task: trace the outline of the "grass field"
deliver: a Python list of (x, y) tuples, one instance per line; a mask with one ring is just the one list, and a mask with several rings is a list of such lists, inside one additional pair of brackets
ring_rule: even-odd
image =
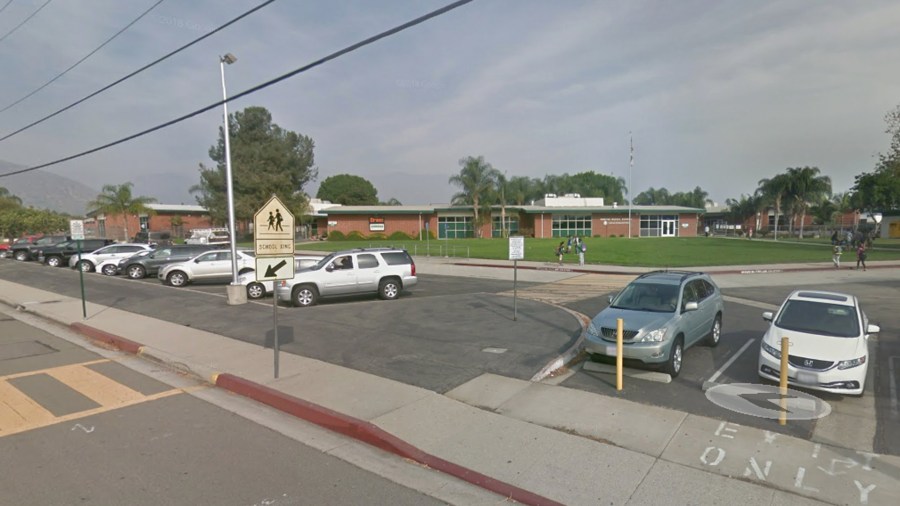
[[(637, 239), (592, 237), (584, 240), (587, 247), (585, 263), (651, 267), (687, 267), (698, 266), (820, 262), (831, 262), (831, 247), (828, 239), (788, 240), (752, 240), (732, 238), (643, 238)], [(307, 251), (330, 251), (366, 247), (403, 247), (415, 256), (442, 256), (490, 259), (508, 259), (508, 241), (504, 239), (460, 239), (454, 240), (406, 241), (342, 241), (306, 242), (298, 244), (297, 249)], [(554, 251), (561, 239), (539, 239), (525, 238), (525, 261), (557, 262)], [(869, 254), (867, 260), (900, 260), (900, 239), (878, 239)], [(843, 261), (855, 263), (856, 253), (848, 251), (843, 254)], [(577, 253), (565, 255), (564, 263), (578, 263)]]

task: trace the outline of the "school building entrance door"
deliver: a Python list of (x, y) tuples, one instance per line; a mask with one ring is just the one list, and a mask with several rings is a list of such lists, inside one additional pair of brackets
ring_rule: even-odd
[(674, 237), (677, 232), (677, 220), (661, 220), (661, 237)]

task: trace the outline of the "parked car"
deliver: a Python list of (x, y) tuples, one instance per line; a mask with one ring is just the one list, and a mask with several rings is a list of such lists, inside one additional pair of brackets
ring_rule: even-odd
[(77, 256), (78, 252), (92, 252), (100, 248), (113, 243), (111, 239), (85, 239), (81, 240), (71, 240), (50, 246), (41, 247), (37, 252), (38, 261), (52, 267), (57, 267), (67, 265), (71, 256)]
[(225, 228), (206, 228), (204, 229), (193, 229), (190, 237), (185, 240), (185, 244), (206, 244), (219, 245), (230, 244), (230, 236), (229, 229)]
[[(238, 278), (238, 282), (247, 287), (247, 293), (248, 299), (260, 299), (273, 292), (274, 288), (274, 281), (257, 281), (257, 271), (241, 274)], [(295, 255), (294, 260), (295, 264), (294, 268), (295, 274), (301, 270), (314, 266), (323, 258), (322, 256), (300, 255)]]
[(389, 248), (375, 248), (348, 250), (331, 253), (314, 266), (298, 272), (292, 280), (284, 280), (276, 285), (275, 292), (278, 300), (302, 307), (313, 305), (322, 297), (372, 293), (383, 299), (390, 300), (398, 298), (402, 289), (414, 286), (417, 282), (415, 263), (406, 250)]
[(720, 340), (724, 307), (723, 298), (719, 289), (707, 273), (676, 271), (653, 271), (640, 276), (627, 285), (622, 291), (610, 298), (610, 305), (595, 316), (589, 326), (585, 342), (585, 350), (594, 356), (616, 357), (617, 319), (623, 319), (623, 358), (637, 360), (649, 365), (661, 365), (670, 376), (675, 377), (682, 371), (683, 351), (704, 340), (711, 346), (716, 346)]
[(787, 337), (791, 346), (788, 358), (788, 384), (828, 392), (861, 396), (864, 392), (869, 358), (868, 345), (869, 335), (880, 332), (880, 327), (869, 322), (856, 297), (849, 294), (811, 290), (796, 290), (788, 296), (774, 316), (772, 312), (763, 312), (763, 319), (771, 323), (761, 342), (758, 365), (759, 376), (776, 382), (780, 381), (781, 360), (781, 338)]
[[(226, 281), (231, 280), (233, 275), (232, 267), (232, 252), (227, 249), (217, 249), (204, 252), (186, 261), (167, 264), (160, 268), (157, 277), (164, 283), (177, 287), (181, 287), (195, 281)], [(236, 256), (238, 273), (246, 273), (255, 270), (255, 252), (236, 250)]]
[(162, 231), (144, 231), (142, 230), (135, 235), (132, 242), (135, 243), (140, 243), (147, 244), (153, 247), (164, 246), (169, 246), (174, 244), (172, 237), (170, 232)]
[(66, 241), (70, 238), (63, 235), (52, 235), (50, 236), (43, 236), (38, 239), (24, 238), (17, 241), (10, 247), (10, 255), (18, 261), (28, 261), (35, 260), (39, 249), (61, 243)]
[(136, 255), (124, 260), (119, 263), (119, 272), (123, 273), (132, 279), (140, 279), (150, 276), (156, 275), (162, 266), (172, 263), (181, 262), (190, 259), (203, 252), (211, 249), (212, 247), (208, 245), (175, 245), (171, 246), (160, 247), (145, 255)]
[(108, 260), (117, 263), (119, 259), (130, 257), (139, 252), (151, 249), (150, 245), (146, 244), (130, 243), (123, 243), (121, 244), (112, 244), (98, 249), (90, 253), (82, 254), (79, 262), (78, 255), (72, 255), (69, 259), (68, 265), (73, 268), (78, 267), (85, 272), (91, 272), (98, 268), (99, 265)]
[(2, 242), (4, 243), (0, 243), (0, 258), (5, 258), (8, 256), (10, 248), (10, 244), (7, 242)]
[(104, 260), (96, 265), (95, 270), (105, 275), (112, 276), (123, 273), (119, 266), (124, 269), (124, 264), (128, 262), (129, 259), (143, 257), (154, 251), (151, 247), (147, 249), (139, 251), (127, 257), (121, 258), (115, 258)]

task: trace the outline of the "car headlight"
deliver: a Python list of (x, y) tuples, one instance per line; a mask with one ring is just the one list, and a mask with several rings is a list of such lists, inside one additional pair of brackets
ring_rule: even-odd
[(840, 361), (837, 366), (838, 369), (842, 370), (851, 368), (856, 367), (862, 365), (866, 362), (866, 358), (867, 357), (863, 356), (855, 359)]
[(644, 342), (660, 342), (664, 340), (667, 330), (666, 328), (660, 328), (649, 332), (643, 336), (641, 340)]
[(772, 346), (771, 346), (764, 341), (762, 341), (761, 345), (763, 350), (775, 357), (775, 358), (780, 360), (781, 356), (781, 351)]
[(598, 328), (594, 325), (593, 320), (589, 325), (587, 330), (588, 334), (592, 336), (599, 337), (600, 335)]

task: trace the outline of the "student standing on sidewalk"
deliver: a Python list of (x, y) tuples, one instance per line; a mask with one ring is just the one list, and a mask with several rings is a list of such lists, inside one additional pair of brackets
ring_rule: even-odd
[(859, 270), (860, 264), (862, 265), (864, 271), (866, 271), (866, 267), (865, 262), (867, 254), (865, 241), (861, 241), (857, 249), (857, 257), (856, 270)]
[(834, 265), (836, 269), (840, 269), (840, 258), (842, 254), (842, 248), (841, 244), (835, 244), (833, 247), (833, 251), (832, 260)]
[(585, 258), (586, 246), (583, 241), (579, 241), (579, 242), (576, 247), (578, 248), (579, 263), (580, 267), (585, 265)]
[(565, 252), (565, 241), (561, 241), (556, 251), (557, 257), (558, 255), (558, 260), (559, 266), (562, 266), (563, 262), (563, 256)]

